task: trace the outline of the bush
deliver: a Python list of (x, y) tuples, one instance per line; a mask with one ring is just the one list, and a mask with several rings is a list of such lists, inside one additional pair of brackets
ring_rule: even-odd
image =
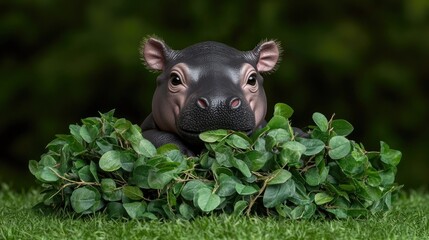
[(278, 103), (275, 107), (274, 116), (265, 127), (248, 136), (243, 133), (220, 129), (201, 133), (200, 137), (205, 143), (206, 149), (199, 157), (189, 157), (182, 154), (175, 145), (167, 144), (157, 149), (141, 135), (141, 129), (124, 118), (116, 119), (113, 110), (100, 116), (83, 119), (81, 125), (70, 125), (70, 135), (59, 135), (46, 146), (48, 150), (39, 161), (31, 160), (28, 166), (31, 172), (45, 189), (42, 204), (58, 208), (72, 208), (76, 213), (83, 214), (105, 211), (112, 217), (125, 217), (140, 219), (171, 219), (180, 218), (189, 219), (208, 213), (250, 214), (271, 215), (294, 219), (359, 217), (390, 209), (392, 205), (392, 196), (401, 188), (395, 183), (396, 167), (402, 156), (401, 152), (391, 149), (385, 142), (380, 142), (380, 151), (366, 151), (364, 146), (346, 138), (353, 131), (353, 127), (347, 120), (327, 118), (321, 113), (313, 113), (314, 126), (307, 127), (308, 137), (299, 137), (288, 120), (294, 111), (286, 104)]

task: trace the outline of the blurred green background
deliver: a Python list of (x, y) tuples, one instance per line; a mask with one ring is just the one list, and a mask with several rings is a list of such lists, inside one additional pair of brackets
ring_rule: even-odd
[(269, 101), (268, 119), (272, 115), (273, 103), (284, 102), (294, 107), (293, 126), (306, 126), (311, 124), (311, 114), (316, 111), (348, 120), (356, 127), (350, 138), (363, 143), (369, 150), (379, 150), (379, 140), (384, 140), (393, 148), (403, 151), (403, 159), (399, 166), (397, 181), (408, 188), (429, 187), (428, 139), (429, 133), (429, 90), (425, 81), (429, 80), (429, 0), (380, 1), (364, 0), (340, 1), (231, 1), (227, 0), (205, 1), (200, 0), (164, 1), (46, 1), (0, 1), (0, 111), (0, 181), (11, 183), (17, 188), (32, 186), (35, 182), (27, 169), (28, 160), (39, 158), (48, 142), (58, 133), (68, 133), (69, 124), (79, 122), (81, 118), (98, 115), (98, 111), (105, 112), (115, 107), (117, 116), (125, 117), (139, 125), (150, 111), (151, 101), (156, 75), (146, 70), (141, 63), (138, 50), (142, 38), (151, 34), (160, 35), (172, 48), (179, 49), (200, 41), (211, 40), (223, 42), (241, 50), (250, 50), (262, 39), (277, 39), (282, 43), (284, 50), (281, 64), (276, 72), (266, 77), (265, 87)]

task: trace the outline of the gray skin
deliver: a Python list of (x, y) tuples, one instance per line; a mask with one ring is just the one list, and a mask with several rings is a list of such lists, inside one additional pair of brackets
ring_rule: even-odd
[(176, 144), (182, 152), (188, 155), (199, 154), (204, 146), (198, 136), (201, 132), (218, 129), (228, 129), (250, 133), (264, 125), (267, 106), (266, 96), (263, 87), (263, 78), (260, 74), (274, 71), (279, 58), (281, 50), (279, 44), (274, 41), (263, 41), (250, 51), (240, 51), (221, 43), (215, 42), (201, 42), (181, 50), (173, 50), (161, 40), (151, 37), (143, 42), (140, 53), (147, 68), (161, 73), (157, 79), (157, 85), (152, 102), (152, 113), (146, 118), (141, 126), (143, 135), (157, 147), (170, 143)]

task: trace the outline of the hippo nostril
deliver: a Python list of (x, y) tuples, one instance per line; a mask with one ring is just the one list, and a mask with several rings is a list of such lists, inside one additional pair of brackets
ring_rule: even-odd
[(197, 104), (200, 108), (205, 109), (207, 109), (209, 105), (208, 100), (206, 98), (202, 97), (197, 100)]
[(238, 98), (237, 97), (233, 98), (230, 102), (230, 106), (232, 109), (236, 109), (240, 107), (241, 105), (241, 100)]

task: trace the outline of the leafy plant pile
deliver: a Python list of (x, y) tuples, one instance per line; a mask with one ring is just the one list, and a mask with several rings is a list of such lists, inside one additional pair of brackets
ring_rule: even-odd
[(351, 123), (341, 119), (328, 119), (320, 113), (312, 114), (315, 125), (308, 128), (309, 137), (298, 137), (291, 126), (289, 119), (294, 111), (287, 105), (279, 103), (275, 107), (274, 115), (267, 125), (249, 137), (243, 133), (226, 130), (215, 130), (202, 133), (199, 137), (205, 142), (206, 150), (198, 157), (184, 156), (175, 145), (167, 144), (157, 149), (147, 140), (143, 138), (139, 127), (122, 118), (118, 119), (113, 116), (114, 111), (81, 120), (83, 125), (70, 125), (70, 135), (59, 135), (47, 145), (48, 152), (38, 161), (33, 160), (28, 163), (30, 171), (44, 187), (44, 201), (39, 204), (60, 208), (71, 208), (77, 213), (86, 214), (105, 210), (109, 216), (142, 219), (173, 219), (178, 218), (191, 219), (199, 215), (214, 213), (274, 215), (293, 219), (358, 217), (390, 209), (393, 195), (401, 188), (395, 182), (396, 166), (400, 161), (402, 153), (392, 149), (384, 142), (380, 142), (380, 151), (366, 151), (364, 146), (346, 138), (353, 130)]

